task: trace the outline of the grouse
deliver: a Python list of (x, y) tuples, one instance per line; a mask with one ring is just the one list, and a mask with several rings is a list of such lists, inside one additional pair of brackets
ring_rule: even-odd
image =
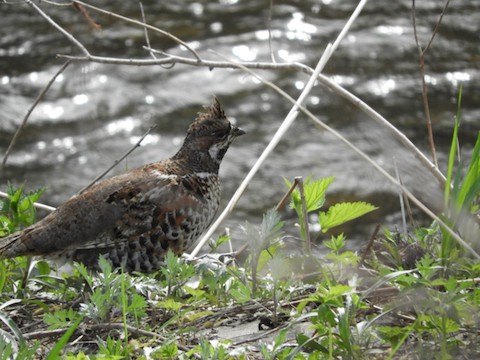
[(129, 272), (136, 271), (146, 273), (154, 271), (162, 267), (165, 256), (169, 249), (178, 256), (191, 246), (211, 223), (219, 206), (220, 190), (218, 174), (220, 164), (233, 139), (246, 133), (229, 122), (219, 101), (215, 98), (212, 106), (205, 109), (189, 127), (183, 145), (172, 158), (142, 166), (117, 176), (98, 182), (84, 192), (74, 196), (60, 206), (53, 212), (35, 224), (0, 240), (0, 259), (29, 255), (40, 256), (65, 261), (77, 261), (92, 269), (98, 269), (98, 259), (101, 254), (116, 268), (120, 267)]

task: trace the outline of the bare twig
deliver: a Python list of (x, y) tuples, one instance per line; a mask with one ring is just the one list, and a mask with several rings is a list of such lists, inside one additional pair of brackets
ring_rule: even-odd
[(269, 8), (268, 23), (268, 35), (269, 33), (268, 40), (269, 48), (271, 59), (273, 63), (276, 63), (276, 60), (273, 52), (272, 41), (272, 14), (273, 10), (274, 0), (270, 0)]
[(93, 20), (86, 9), (81, 5), (77, 3), (73, 3), (73, 7), (81, 14), (87, 23), (92, 29), (96, 30), (100, 30), (103, 28)]
[(364, 265), (365, 260), (372, 247), (375, 240), (380, 229), (381, 225), (379, 224), (377, 224), (371, 236), (359, 263), (359, 267), (360, 266)]
[(85, 56), (89, 56), (90, 54), (89, 52), (80, 41), (79, 41), (72, 35), (55, 22), (55, 21), (38, 7), (35, 3), (30, 0), (26, 0), (26, 3), (35, 9), (40, 15), (42, 17), (55, 28), (61, 33), (73, 44), (80, 49)]
[(78, 192), (79, 195), (87, 190), (106, 175), (137, 148), (141, 145), (141, 143), (145, 138), (156, 126), (157, 125), (153, 125), (146, 131), (133, 147), (132, 147), (119, 159), (114, 161), (114, 163), (106, 170), (101, 174), (96, 177), (92, 182)]
[[(148, 33), (148, 30), (145, 26), (144, 28), (144, 34), (146, 42), (147, 47), (150, 48), (151, 48), (150, 41)], [(143, 23), (146, 24), (146, 19), (142, 2), (140, 1), (139, 0), (139, 5), (141, 13)], [(150, 54), (153, 59), (156, 59), (156, 56), (154, 52), (153, 51), (149, 51)]]
[[(441, 12), (438, 20), (435, 27), (431, 37), (428, 43), (423, 52), (425, 53), (425, 52), (429, 50), (432, 44), (434, 39), (438, 32), (444, 16), (449, 5), (450, 1), (451, 0), (447, 0)], [(414, 1), (416, 0), (412, 0)]]
[(276, 211), (280, 211), (285, 205), (290, 196), (294, 190), (297, 186), (297, 182), (295, 179), (294, 181), (287, 192), (286, 193), (279, 202), (276, 207)]
[(434, 138), (429, 106), (427, 86), (425, 76), (425, 57), (428, 50), (429, 50), (438, 31), (444, 15), (449, 4), (450, 0), (446, 1), (431, 37), (425, 49), (422, 49), (418, 36), (416, 21), (416, 13), (415, 0), (412, 0), (412, 18), (415, 41), (419, 54), (419, 59), (422, 84), (422, 95), (428, 135), (428, 140), (433, 162), (437, 168), (438, 167), (438, 163), (436, 154)]
[(1, 165), (2, 169), (4, 169), (8, 158), (12, 149), (13, 149), (21, 132), (24, 128), (32, 112), (44, 96), (48, 91), (57, 78), (68, 66), (71, 62), (71, 60), (67, 60), (62, 66), (54, 75), (40, 93), (37, 97), (32, 105), (28, 110), (22, 122), (15, 133), (6, 151)]
[(148, 24), (132, 19), (123, 16), (100, 8), (94, 6), (83, 2), (75, 0), (74, 2), (82, 5), (85, 7), (96, 11), (122, 20), (133, 24), (141, 26), (145, 28), (161, 34), (169, 38), (185, 48), (192, 53), (193, 56), (200, 62), (200, 57), (198, 53), (186, 43), (177, 37), (170, 33)]

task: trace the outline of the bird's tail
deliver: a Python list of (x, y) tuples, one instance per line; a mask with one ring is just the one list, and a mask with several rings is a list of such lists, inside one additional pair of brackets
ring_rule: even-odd
[(4, 238), (0, 238), (0, 259), (12, 258), (13, 257), (19, 256), (17, 247), (18, 248), (20, 238), (21, 238), (22, 234), (21, 232), (17, 232)]

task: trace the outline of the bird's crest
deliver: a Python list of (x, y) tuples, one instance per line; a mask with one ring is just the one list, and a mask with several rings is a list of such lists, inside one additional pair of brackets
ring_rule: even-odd
[(223, 108), (217, 97), (215, 95), (213, 102), (213, 103), (210, 107), (206, 106), (204, 107), (206, 111), (207, 112), (199, 112), (198, 115), (197, 120), (200, 120), (205, 118), (218, 119), (226, 118)]

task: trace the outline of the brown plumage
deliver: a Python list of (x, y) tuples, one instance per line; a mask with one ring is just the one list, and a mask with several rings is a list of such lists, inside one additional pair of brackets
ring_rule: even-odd
[(219, 166), (231, 142), (245, 132), (232, 125), (226, 117), (220, 104), (216, 98), (213, 105), (204, 113), (199, 113), (197, 118), (190, 126), (183, 144), (179, 151), (169, 159), (139, 167), (124, 174), (100, 181), (84, 192), (71, 198), (46, 217), (34, 225), (0, 240), (0, 259), (28, 255), (82, 262), (89, 268), (96, 268), (99, 255), (103, 255), (115, 267), (122, 267), (126, 271), (150, 272), (160, 268), (168, 249), (179, 255), (192, 245), (211, 222), (219, 206), (220, 192), (218, 177)]

